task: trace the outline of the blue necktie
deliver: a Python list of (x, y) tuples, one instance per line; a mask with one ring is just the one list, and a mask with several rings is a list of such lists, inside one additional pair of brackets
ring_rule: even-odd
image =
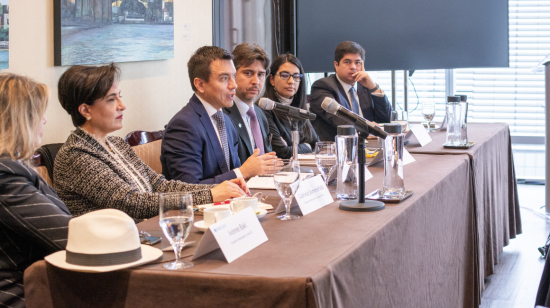
[(351, 87), (349, 91), (352, 104), (352, 111), (358, 115), (360, 115), (359, 108), (359, 104), (355, 96), (355, 91), (354, 87)]
[(220, 138), (222, 145), (223, 150), (228, 169), (230, 169), (230, 158), (228, 144), (227, 137), (223, 113), (221, 110), (217, 112), (212, 116), (215, 120), (217, 124), (217, 128)]

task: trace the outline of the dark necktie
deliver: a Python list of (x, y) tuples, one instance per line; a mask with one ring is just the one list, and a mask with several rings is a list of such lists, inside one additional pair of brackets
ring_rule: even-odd
[(247, 114), (250, 118), (250, 124), (252, 133), (256, 147), (260, 150), (260, 155), (261, 155), (265, 154), (263, 140), (258, 120), (255, 112), (253, 107), (250, 107), (248, 111), (247, 110)]
[(352, 111), (358, 115), (360, 115), (359, 108), (359, 104), (355, 96), (355, 91), (354, 87), (351, 87), (349, 91), (352, 105)]
[(222, 145), (223, 150), (228, 169), (230, 169), (230, 155), (228, 145), (227, 137), (223, 113), (221, 110), (217, 112), (212, 116), (215, 120), (217, 124), (217, 128)]

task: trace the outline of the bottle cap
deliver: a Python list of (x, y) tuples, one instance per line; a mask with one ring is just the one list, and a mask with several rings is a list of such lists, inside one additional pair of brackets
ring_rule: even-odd
[(337, 128), (337, 135), (355, 135), (356, 133), (355, 127), (352, 125), (339, 125)]
[(457, 95), (455, 96), (459, 96), (461, 101), (462, 102), (466, 102), (467, 100), (467, 95)]
[(447, 96), (447, 102), (460, 102), (461, 99), (460, 96)]
[(402, 132), (402, 128), (401, 124), (396, 123), (392, 123), (390, 124), (384, 124), (384, 131), (387, 133), (400, 133)]

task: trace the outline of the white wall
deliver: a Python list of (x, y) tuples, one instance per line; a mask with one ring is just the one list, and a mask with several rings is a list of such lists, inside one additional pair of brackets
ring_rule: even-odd
[[(175, 113), (185, 105), (193, 93), (190, 86), (187, 71), (187, 62), (191, 54), (199, 47), (212, 44), (212, 0), (176, 0), (174, 4), (175, 23), (174, 36), (175, 53), (174, 59), (168, 60), (125, 63), (119, 63), (122, 70), (122, 80), (120, 86), (124, 102), (127, 108), (124, 114), (123, 128), (112, 135), (123, 136), (134, 130), (161, 130)], [(64, 142), (74, 127), (69, 116), (61, 106), (57, 97), (57, 83), (61, 75), (68, 67), (54, 67), (53, 0), (18, 0), (10, 2), (10, 67), (6, 71), (28, 76), (49, 86), (52, 94), (46, 115), (48, 119), (42, 140), (42, 144)], [(190, 24), (188, 31), (183, 29), (184, 24)], [(189, 34), (186, 41), (183, 34)]]

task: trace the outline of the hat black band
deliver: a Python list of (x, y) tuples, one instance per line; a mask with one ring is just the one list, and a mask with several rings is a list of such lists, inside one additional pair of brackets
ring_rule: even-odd
[(141, 247), (136, 248), (138, 249), (123, 252), (102, 254), (90, 254), (76, 253), (66, 250), (66, 262), (74, 265), (87, 266), (107, 266), (123, 264), (134, 262), (140, 260), (142, 257), (141, 251)]

